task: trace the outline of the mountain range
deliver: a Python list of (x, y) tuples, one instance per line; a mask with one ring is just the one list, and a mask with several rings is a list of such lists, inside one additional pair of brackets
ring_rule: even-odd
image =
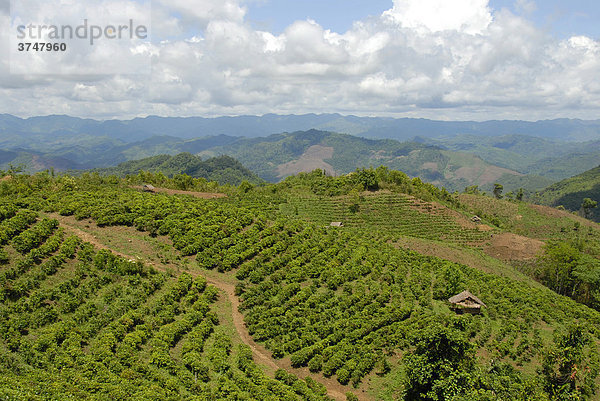
[(17, 144), (29, 143), (25, 137), (33, 138), (50, 134), (56, 137), (67, 137), (71, 134), (106, 137), (127, 142), (133, 142), (164, 135), (188, 139), (207, 136), (224, 135), (252, 137), (265, 136), (277, 133), (316, 129), (350, 134), (370, 138), (388, 138), (402, 141), (411, 139), (417, 136), (432, 138), (462, 134), (484, 136), (498, 136), (515, 134), (572, 141), (583, 141), (597, 139), (600, 135), (600, 120), (557, 119), (532, 122), (526, 121), (496, 120), (480, 122), (474, 121), (438, 121), (425, 119), (345, 116), (338, 114), (276, 115), (224, 117), (209, 118), (197, 117), (165, 117), (151, 116), (126, 120), (111, 120), (101, 121), (60, 115), (40, 116), (23, 119), (9, 114), (0, 114), (0, 133), (3, 139), (0, 144), (3, 148), (7, 142)]
[(207, 157), (226, 155), (235, 157), (265, 180), (277, 181), (291, 174), (313, 168), (322, 168), (333, 174), (343, 174), (360, 167), (384, 164), (451, 189), (462, 189), (467, 185), (479, 185), (488, 190), (495, 181), (501, 182), (507, 190), (523, 187), (532, 192), (542, 189), (557, 181), (579, 174), (596, 166), (600, 157), (600, 120), (586, 121), (579, 120), (452, 122), (419, 119), (343, 116), (338, 114), (276, 115), (205, 118), (197, 117), (181, 118), (155, 117), (101, 121), (64, 116), (48, 116), (23, 119), (7, 114), (0, 115), (0, 169), (21, 165), (31, 172), (51, 168), (58, 170), (105, 168), (124, 162), (159, 155), (175, 155), (185, 151)]

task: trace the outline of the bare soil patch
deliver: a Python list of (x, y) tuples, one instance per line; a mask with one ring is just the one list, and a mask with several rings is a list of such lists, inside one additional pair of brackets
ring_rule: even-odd
[[(197, 198), (205, 199), (209, 199), (222, 198), (227, 197), (227, 195), (222, 193), (217, 193), (201, 192), (180, 190), (165, 188), (155, 187), (154, 192), (158, 192), (167, 194), (172, 195), (178, 194), (185, 195), (189, 195), (193, 196)], [(133, 188), (141, 190), (144, 188), (141, 186), (131, 186)]]
[(514, 260), (521, 261), (530, 260), (536, 258), (540, 253), (544, 242), (539, 240), (526, 237), (511, 233), (502, 233), (498, 234), (492, 234), (489, 240), (483, 247), (485, 253), (493, 257), (506, 261)]
[(282, 177), (295, 174), (302, 172), (309, 172), (318, 169), (325, 170), (326, 173), (332, 175), (336, 175), (334, 168), (323, 160), (327, 159), (331, 159), (334, 152), (334, 147), (327, 147), (320, 145), (312, 145), (299, 157), (301, 158), (277, 166), (278, 177)]

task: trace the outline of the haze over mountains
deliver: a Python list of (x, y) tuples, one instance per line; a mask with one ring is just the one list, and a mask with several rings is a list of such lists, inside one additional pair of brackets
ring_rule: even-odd
[(114, 166), (125, 161), (165, 154), (174, 155), (185, 151), (207, 157), (226, 155), (235, 157), (265, 180), (277, 181), (291, 174), (316, 168), (323, 168), (333, 174), (342, 174), (364, 166), (386, 165), (454, 190), (463, 189), (465, 185), (480, 185), (487, 190), (496, 180), (502, 182), (508, 190), (521, 187), (534, 191), (597, 166), (600, 159), (600, 120), (590, 121), (562, 119), (533, 122), (520, 121), (450, 122), (421, 119), (343, 116), (339, 114), (274, 115), (207, 118), (197, 117), (182, 118), (156, 117), (101, 121), (56, 115), (23, 119), (5, 114), (0, 116), (0, 168), (22, 164), (31, 172), (52, 167), (58, 170), (99, 168)]
[(369, 138), (389, 138), (403, 141), (411, 139), (416, 136), (433, 138), (461, 134), (492, 136), (516, 134), (573, 141), (582, 141), (600, 138), (600, 120), (587, 121), (575, 119), (561, 119), (532, 122), (524, 121), (437, 121), (425, 119), (345, 116), (338, 114), (275, 115), (226, 117), (209, 118), (197, 117), (164, 117), (152, 116), (127, 120), (109, 120), (103, 121), (58, 115), (42, 116), (23, 119), (4, 113), (0, 117), (0, 132), (2, 136), (14, 134), (52, 134), (56, 135), (81, 134), (113, 138), (127, 142), (133, 142), (147, 139), (153, 136), (172, 136), (187, 139), (205, 136), (226, 135), (252, 137), (265, 136), (276, 133), (315, 129), (358, 135)]

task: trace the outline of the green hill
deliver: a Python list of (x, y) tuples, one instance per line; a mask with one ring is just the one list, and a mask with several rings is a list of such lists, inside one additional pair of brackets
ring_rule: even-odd
[[(467, 135), (458, 135), (449, 138), (423, 139), (426, 143), (434, 144), (449, 150), (471, 153), (477, 155), (487, 162), (502, 167), (517, 171), (524, 174), (535, 175), (546, 178), (546, 185), (541, 187), (533, 185), (529, 188), (542, 188), (552, 183), (547, 181), (555, 181), (564, 179), (588, 170), (596, 165), (600, 151), (600, 141), (574, 142), (567, 142), (563, 140), (520, 135), (485, 136)], [(544, 184), (541, 180), (538, 184)]]
[[(340, 399), (382, 400), (454, 397), (473, 400), (594, 399), (597, 389), (600, 312), (584, 305), (587, 287), (595, 308), (597, 287), (590, 278), (564, 290), (579, 301), (550, 290), (519, 271), (512, 262), (492, 256), (496, 239), (507, 237), (528, 241), (572, 240), (583, 233), (571, 230), (574, 217), (554, 216), (529, 204), (475, 195), (456, 196), (395, 170), (361, 170), (335, 178), (318, 171), (291, 176), (279, 184), (235, 189), (227, 186), (228, 197), (211, 200), (138, 191), (122, 181), (95, 176), (15, 175), (0, 181), (0, 397), (11, 399), (61, 399), (70, 398), (323, 400)], [(481, 315), (457, 314), (447, 299), (467, 289), (486, 303)], [(596, 242), (600, 229), (591, 222), (586, 235)], [(470, 217), (476, 210), (483, 220), (475, 224)], [(334, 218), (344, 223), (342, 227), (329, 227)], [(460, 259), (457, 264), (438, 256)]]
[(124, 162), (114, 167), (90, 170), (105, 175), (115, 175), (121, 177), (128, 175), (136, 175), (142, 171), (157, 173), (161, 173), (167, 176), (171, 177), (177, 174), (186, 174), (195, 178), (203, 178), (209, 181), (216, 181), (222, 185), (227, 184), (238, 185), (245, 180), (252, 183), (260, 183), (262, 180), (245, 167), (239, 162), (233, 158), (228, 156), (221, 156), (203, 160), (199, 157), (188, 153), (181, 153), (174, 156), (166, 155), (162, 155), (154, 156), (138, 160)]
[[(320, 170), (290, 176), (276, 184), (216, 188), (229, 196), (205, 200), (183, 194), (149, 193), (131, 187), (129, 180), (90, 174), (77, 177), (15, 174), (0, 179), (0, 399), (65, 399), (338, 400), (349, 399), (370, 400), (419, 399), (518, 400), (598, 399), (600, 334), (599, 225), (559, 210), (475, 194), (454, 194), (395, 170), (381, 167), (333, 177)], [(452, 304), (448, 299), (467, 290), (484, 303), (479, 314), (463, 313), (465, 305)]]
[[(541, 204), (553, 206), (563, 206), (567, 209), (573, 211), (580, 211), (584, 199), (589, 198), (595, 201), (600, 201), (600, 166), (575, 176), (561, 181), (552, 185), (540, 192), (538, 200)], [(591, 210), (589, 217), (596, 221), (600, 221), (600, 212), (597, 208)]]
[[(153, 116), (125, 121), (99, 121), (61, 116), (34, 117), (23, 119), (8, 115), (0, 115), (0, 169), (21, 165), (30, 173), (52, 168), (56, 171), (110, 167), (122, 162), (164, 154), (175, 155), (182, 152), (216, 156), (227, 154), (239, 159), (268, 181), (277, 182), (281, 177), (301, 171), (310, 171), (311, 167), (330, 168), (338, 174), (344, 174), (358, 167), (385, 164), (452, 189), (462, 190), (466, 185), (476, 184), (489, 191), (491, 181), (500, 181), (508, 191), (522, 187), (532, 192), (542, 189), (557, 181), (583, 172), (595, 166), (600, 150), (598, 138), (599, 121), (561, 120), (530, 122), (521, 121), (447, 122), (418, 119), (369, 118), (334, 114), (287, 115), (269, 115), (210, 118), (165, 118)], [(304, 132), (311, 129), (345, 133), (368, 138), (388, 139), (365, 143), (366, 139), (337, 138), (335, 146), (315, 142), (296, 155), (298, 143), (289, 143), (290, 148), (277, 150), (274, 137), (265, 136), (282, 132)], [(396, 140), (432, 145), (446, 152), (444, 156), (423, 148), (403, 160), (387, 152), (387, 148), (398, 148)], [(328, 150), (311, 146), (335, 147), (332, 161), (326, 162)], [(256, 150), (271, 152), (275, 160), (251, 154)], [(504, 175), (499, 168), (507, 169)], [(271, 145), (257, 145), (263, 142)]]
[(208, 156), (222, 154), (228, 154), (239, 160), (267, 181), (276, 182), (290, 175), (311, 171), (318, 168), (334, 175), (348, 174), (357, 168), (371, 166), (376, 167), (382, 165), (403, 171), (410, 175), (447, 188), (452, 191), (461, 190), (470, 185), (478, 185), (489, 191), (497, 180), (506, 181), (506, 191), (533, 184), (533, 189), (540, 189), (551, 183), (546, 180), (525, 176), (514, 171), (489, 164), (476, 155), (460, 152), (449, 151), (435, 146), (414, 142), (400, 142), (390, 139), (376, 140), (317, 130), (311, 130), (274, 135), (264, 138), (242, 139), (227, 145), (210, 149), (199, 154)]
[[(163, 135), (127, 142), (109, 137), (84, 134), (77, 136), (67, 133), (58, 133), (52, 137), (44, 137), (40, 133), (31, 134), (26, 150), (0, 151), (0, 169), (8, 169), (9, 165), (23, 165), (27, 172), (41, 171), (52, 167), (57, 171), (97, 168), (107, 168), (129, 160), (136, 160), (159, 155), (176, 155), (182, 152), (197, 154), (205, 158), (226, 155), (235, 157), (266, 181), (276, 182), (289, 175), (320, 168), (332, 174), (344, 174), (360, 167), (386, 165), (452, 190), (461, 190), (470, 185), (477, 185), (489, 192), (496, 180), (503, 184), (507, 192), (522, 187), (532, 192), (546, 187), (555, 181), (546, 178), (542, 167), (536, 168), (535, 175), (523, 174), (529, 172), (521, 169), (523, 160), (536, 160), (533, 155), (543, 154), (554, 155), (562, 146), (549, 140), (530, 137), (523, 137), (509, 149), (501, 149), (507, 138), (502, 137), (494, 142), (491, 138), (459, 137), (453, 141), (435, 141), (435, 145), (418, 142), (400, 142), (394, 139), (370, 139), (324, 131), (310, 130), (249, 139), (224, 135), (187, 139)], [(568, 171), (580, 172), (585, 167), (567, 160), (556, 165), (569, 166)], [(544, 152), (517, 155), (517, 151), (529, 148), (540, 149)], [(0, 146), (14, 148), (20, 143), (7, 138)], [(465, 140), (479, 145), (474, 150), (464, 145)], [(509, 162), (514, 155), (518, 156), (519, 163)], [(549, 176), (563, 178), (560, 172)]]

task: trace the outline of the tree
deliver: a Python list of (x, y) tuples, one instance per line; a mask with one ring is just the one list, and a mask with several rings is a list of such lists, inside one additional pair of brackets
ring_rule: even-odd
[(240, 192), (241, 193), (247, 193), (254, 188), (254, 186), (246, 180), (243, 180), (240, 184), (238, 188), (238, 189)]
[(349, 401), (357, 401), (359, 400), (357, 396), (354, 394), (350, 392), (347, 392), (346, 395), (346, 400)]
[(173, 176), (173, 180), (177, 189), (183, 190), (187, 190), (193, 187), (193, 178), (190, 176), (186, 174), (178, 174)]
[(452, 399), (470, 393), (473, 387), (472, 373), (474, 369), (474, 347), (465, 337), (463, 333), (446, 325), (434, 324), (425, 330), (418, 340), (414, 352), (407, 354), (404, 358), (407, 374), (405, 386), (405, 400), (439, 400)]
[(502, 197), (503, 186), (500, 184), (499, 183), (495, 183), (494, 185), (493, 192), (494, 196), (498, 199), (501, 199)]
[(376, 173), (372, 168), (368, 169), (364, 169), (364, 168), (356, 171), (358, 182), (363, 185), (364, 190), (373, 191), (377, 190), (379, 188), (379, 184)]
[(24, 164), (20, 164), (16, 165), (16, 166), (11, 163), (9, 164), (8, 175), (9, 175), (13, 176), (24, 171), (25, 170), (25, 166)]
[(524, 196), (524, 192), (523, 188), (519, 188), (519, 189), (516, 195), (516, 199), (519, 201), (522, 201)]
[(581, 255), (578, 250), (569, 244), (564, 242), (549, 242), (544, 247), (544, 254), (538, 260), (541, 270), (540, 274), (543, 284), (561, 295), (571, 295), (573, 284), (572, 272), (579, 263)]
[(581, 208), (583, 209), (584, 215), (585, 218), (589, 218), (590, 214), (591, 214), (591, 210), (597, 207), (597, 201), (595, 201), (590, 198), (585, 198), (582, 203)]
[(480, 190), (478, 186), (479, 185), (471, 185), (473, 186), (469, 186), (465, 187), (464, 192), (464, 193), (469, 194), (477, 195), (481, 194)]
[(194, 379), (196, 383), (198, 379), (205, 382), (209, 380), (209, 375), (208, 377), (209, 370), (207, 366), (202, 362), (202, 356), (197, 352), (193, 351), (186, 353), (183, 357), (183, 361), (186, 367), (194, 374)]

